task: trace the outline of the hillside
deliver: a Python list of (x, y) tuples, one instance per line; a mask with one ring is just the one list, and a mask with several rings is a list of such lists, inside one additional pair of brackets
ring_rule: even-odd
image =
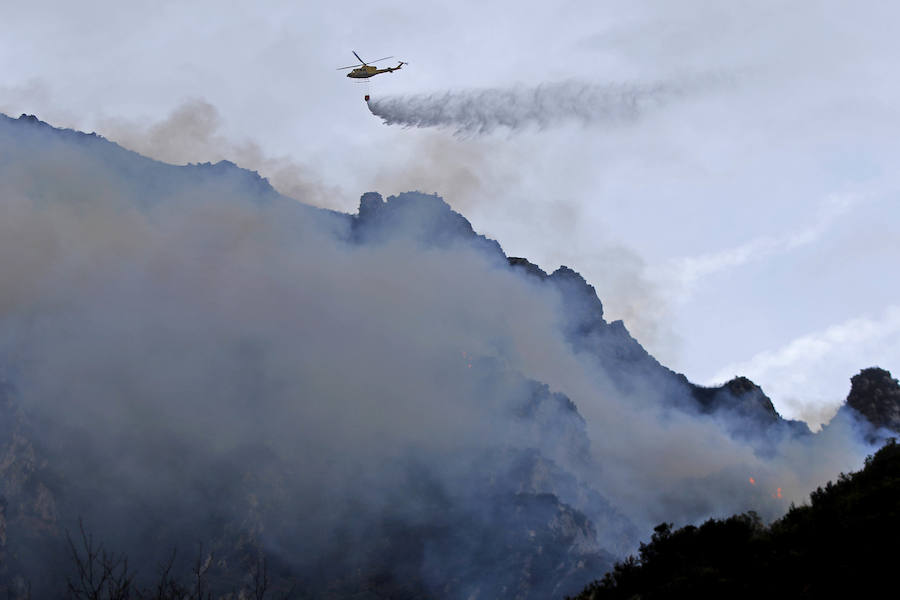
[(171, 576), (188, 579), (199, 555), (214, 596), (249, 588), (261, 562), (266, 563), (273, 591), (295, 590), (313, 598), (548, 598), (574, 593), (631, 551), (661, 519), (686, 524), (750, 509), (771, 520), (822, 481), (862, 464), (873, 429), (858, 412), (844, 411), (820, 434), (780, 417), (762, 389), (743, 377), (711, 389), (695, 385), (651, 356), (619, 321), (607, 322), (595, 288), (574, 269), (563, 265), (549, 273), (481, 235), (440, 197), (423, 193), (363, 194), (355, 215), (320, 209), (278, 194), (263, 177), (230, 163), (174, 166), (147, 159), (96, 135), (57, 129), (32, 117), (0, 118), (0, 475), (0, 588), (18, 598), (30, 584), (36, 597), (62, 597), (73, 568), (66, 536), (84, 527), (113, 556), (128, 555), (136, 588), (150, 585), (177, 548)]
[(575, 600), (596, 600), (620, 598), (754, 598), (763, 597), (808, 598), (837, 597), (880, 597), (895, 587), (892, 570), (896, 556), (894, 541), (900, 532), (900, 447), (893, 440), (867, 459), (862, 471), (840, 476), (836, 483), (829, 482), (811, 493), (809, 504), (792, 507), (784, 517), (766, 527), (755, 513), (740, 514), (723, 520), (711, 519), (698, 527), (690, 526), (675, 530), (668, 524), (660, 524), (648, 544), (642, 544), (638, 555), (620, 563), (603, 579), (587, 587)]

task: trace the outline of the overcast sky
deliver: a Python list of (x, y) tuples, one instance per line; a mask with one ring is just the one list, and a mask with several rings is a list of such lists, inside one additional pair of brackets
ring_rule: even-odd
[[(372, 1), (353, 5), (279, 1), (245, 3), (242, 9), (216, 2), (85, 2), (32, 2), (5, 9), (0, 48), (0, 110), (8, 114), (33, 113), (52, 124), (94, 131), (142, 153), (174, 163), (231, 160), (266, 175), (282, 192), (310, 203), (354, 213), (361, 193), (374, 189), (386, 195), (413, 189), (437, 193), (512, 255), (527, 257), (549, 271), (564, 263), (580, 272), (597, 288), (610, 320), (622, 318), (637, 339), (664, 363), (699, 383), (715, 383), (743, 373), (764, 387), (782, 414), (816, 423), (828, 417), (849, 390), (849, 377), (869, 365), (900, 371), (900, 230), (897, 165), (900, 135), (900, 85), (895, 71), (900, 42), (894, 32), (900, 7), (891, 2), (816, 2), (626, 1), (541, 3)], [(681, 92), (627, 120), (566, 121), (479, 133), (387, 126), (369, 112), (361, 96), (392, 98), (486, 88), (524, 90), (564, 82), (572, 87), (620, 85), (637, 90), (664, 84)], [(357, 84), (335, 68), (353, 63), (353, 50), (370, 59), (390, 55), (411, 63), (401, 71)]]

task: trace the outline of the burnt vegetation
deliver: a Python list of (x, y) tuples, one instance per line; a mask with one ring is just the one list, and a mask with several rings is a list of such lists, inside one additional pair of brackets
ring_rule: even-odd
[[(259, 558), (253, 568), (245, 575), (243, 584), (226, 593), (216, 593), (210, 579), (210, 570), (214, 560), (213, 553), (204, 553), (201, 548), (187, 575), (181, 577), (175, 576), (177, 552), (174, 548), (168, 559), (156, 567), (158, 574), (153, 583), (142, 585), (138, 583), (138, 571), (132, 568), (126, 555), (109, 552), (86, 531), (83, 524), (79, 521), (79, 533), (75, 536), (68, 532), (66, 536), (71, 562), (70, 574), (66, 582), (66, 597), (72, 600), (211, 600), (216, 597), (238, 600), (286, 599), (292, 596), (291, 592), (272, 593), (266, 558)], [(31, 598), (29, 585), (18, 597)]]
[(631, 556), (570, 600), (681, 598), (737, 598), (780, 597), (803, 598), (875, 596), (875, 591), (890, 589), (895, 585), (893, 570), (897, 554), (897, 540), (900, 535), (900, 446), (893, 439), (867, 460), (862, 471), (840, 477), (811, 493), (809, 505), (793, 506), (784, 517), (767, 526), (753, 512), (674, 530), (668, 522), (657, 526), (650, 542), (641, 545), (638, 556)]

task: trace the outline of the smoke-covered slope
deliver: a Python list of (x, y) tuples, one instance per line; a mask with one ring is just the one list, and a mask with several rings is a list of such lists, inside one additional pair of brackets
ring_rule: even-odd
[(151, 161), (94, 135), (55, 129), (31, 117), (0, 118), (0, 376), (3, 382), (2, 551), (9, 559), (0, 573), (7, 590), (19, 590), (26, 579), (53, 596), (65, 578), (65, 530), (76, 530), (78, 518), (112, 551), (128, 553), (142, 582), (178, 547), (175, 574), (185, 574), (200, 545), (214, 556), (208, 575), (220, 591), (242, 588), (263, 556), (277, 589), (293, 588), (311, 597), (544, 598), (572, 593), (634, 547), (651, 525), (663, 520), (688, 522), (750, 509), (772, 518), (821, 481), (859, 465), (867, 449), (848, 414), (817, 436), (781, 419), (761, 390), (743, 378), (714, 389), (699, 388), (654, 360), (619, 322), (607, 323), (593, 286), (564, 266), (549, 275), (524, 259), (506, 257), (498, 243), (479, 235), (439, 197), (412, 192), (388, 198), (365, 193), (355, 216), (313, 208), (277, 194), (265, 180), (230, 163), (177, 167)]
[(785, 516), (768, 527), (754, 514), (735, 515), (725, 520), (709, 520), (700, 527), (690, 526), (672, 532), (671, 525), (661, 524), (635, 560), (622, 562), (601, 581), (593, 583), (572, 600), (652, 598), (746, 598), (777, 597), (782, 598), (883, 597), (896, 587), (894, 571), (896, 560), (895, 540), (900, 532), (900, 514), (897, 509), (900, 498), (900, 448), (892, 441), (866, 460), (864, 469), (856, 473), (842, 474), (836, 483), (830, 482), (812, 492), (808, 505), (791, 508)]

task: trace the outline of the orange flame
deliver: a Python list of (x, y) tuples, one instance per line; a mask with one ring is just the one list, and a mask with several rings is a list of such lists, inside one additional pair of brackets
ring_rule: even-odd
[(755, 485), (756, 483), (754, 478), (750, 476), (749, 481), (751, 485)]

